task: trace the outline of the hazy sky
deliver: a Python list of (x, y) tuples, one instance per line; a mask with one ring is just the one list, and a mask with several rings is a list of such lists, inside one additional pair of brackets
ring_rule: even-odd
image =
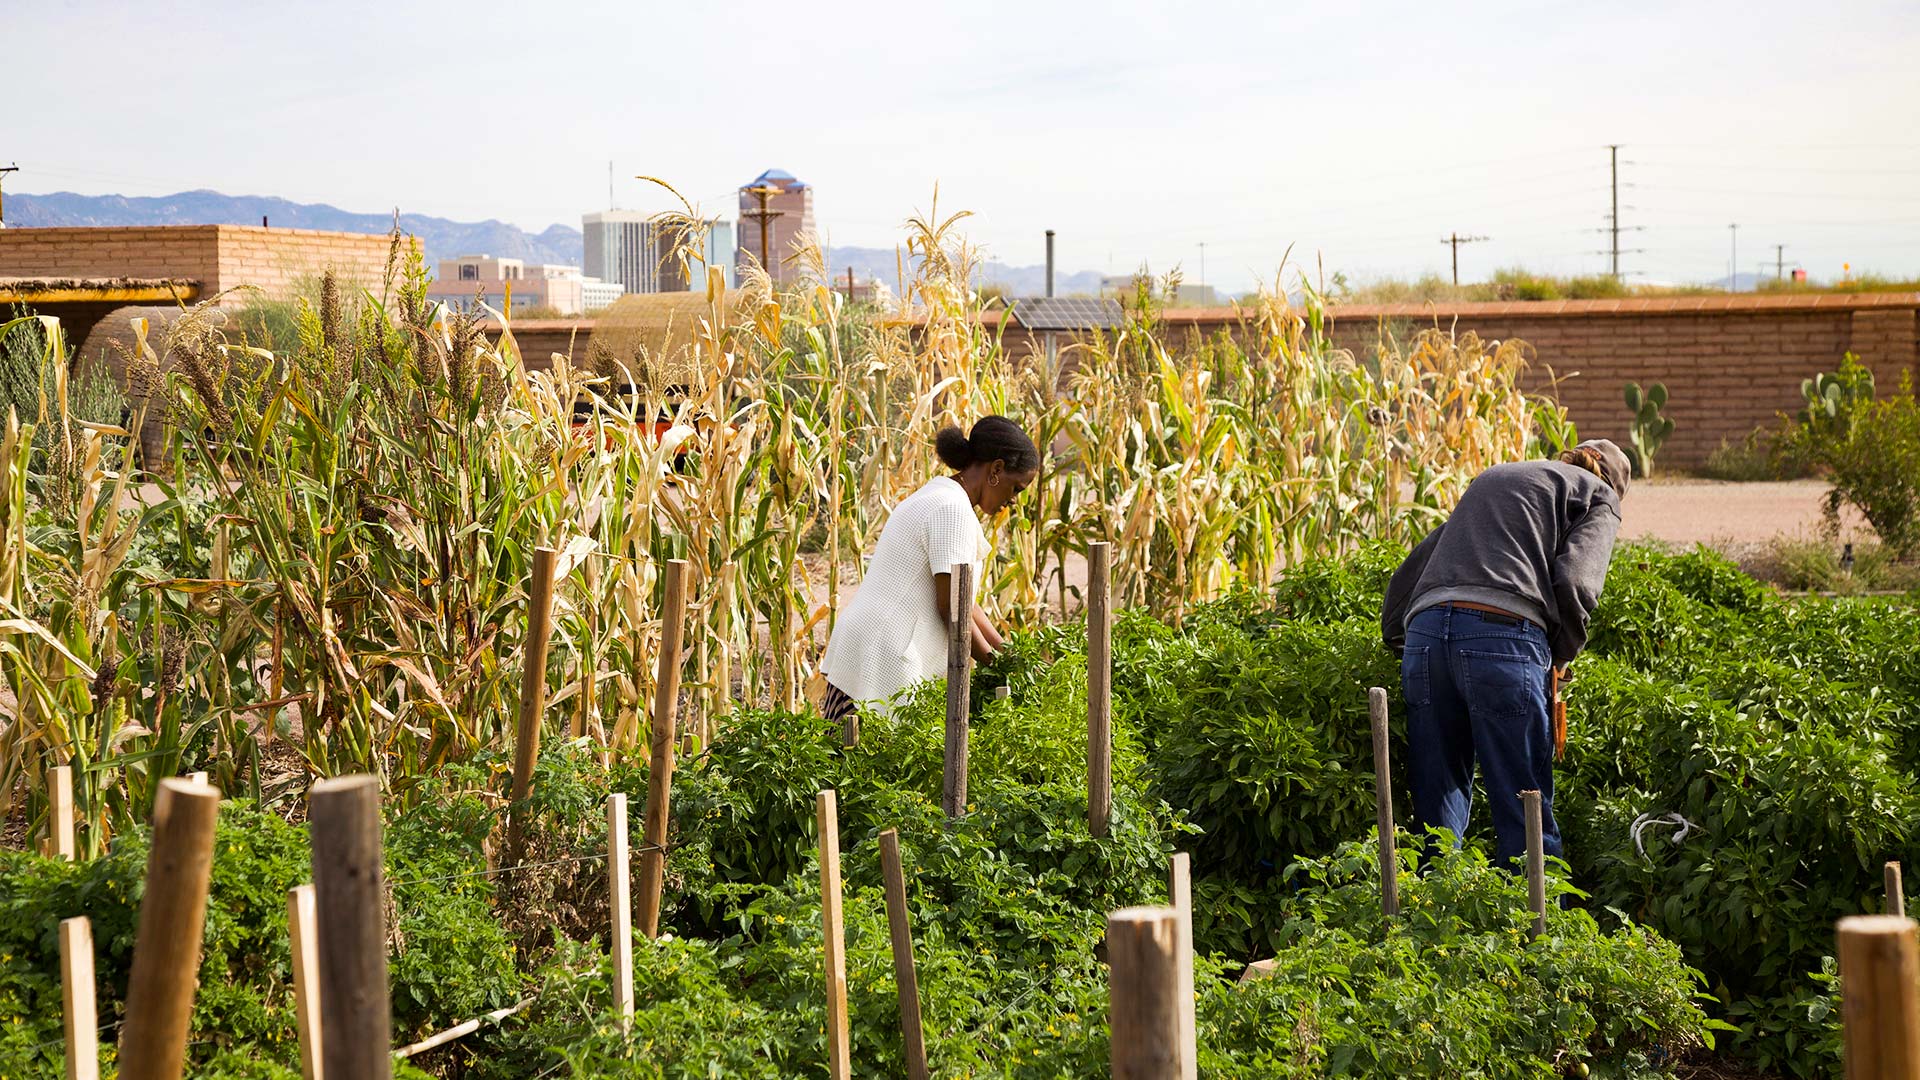
[(709, 210), (732, 216), (731, 190), (773, 165), (815, 184), (819, 220), (831, 243), (890, 247), (939, 185), (941, 210), (973, 210), (966, 232), (995, 258), (1040, 262), (1044, 228), (1058, 229), (1062, 269), (1185, 268), (1234, 290), (1275, 273), (1284, 255), (1359, 279), (1447, 270), (1447, 232), (1490, 236), (1460, 250), (1463, 280), (1512, 264), (1565, 273), (1604, 270), (1608, 143), (1622, 143), (1621, 197), (1626, 267), (1643, 281), (1722, 278), (1736, 221), (1740, 271), (1753, 273), (1779, 242), (1818, 278), (1854, 268), (1920, 274), (1920, 3), (1898, 2), (1241, 4), (1219, 3), (643, 3), (198, 0), (174, 5), (0, 0), (9, 42), (0, 71), (0, 161), (18, 160), (7, 190), (154, 195), (195, 187), (542, 227), (606, 205), (611, 160), (621, 206), (664, 208), (632, 175), (662, 175)]

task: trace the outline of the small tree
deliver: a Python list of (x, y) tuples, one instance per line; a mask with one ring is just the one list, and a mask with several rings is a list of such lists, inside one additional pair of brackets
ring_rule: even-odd
[(1884, 544), (1903, 560), (1920, 554), (1920, 402), (1916, 402), (1911, 371), (1904, 373), (1896, 393), (1876, 399), (1871, 373), (1848, 353), (1839, 372), (1808, 381), (1817, 391), (1808, 394), (1809, 407), (1798, 415), (1782, 441), (1781, 452), (1791, 460), (1827, 470), (1833, 485), (1824, 502), (1829, 528), (1837, 531), (1839, 509), (1844, 505), (1854, 506), (1874, 529)]

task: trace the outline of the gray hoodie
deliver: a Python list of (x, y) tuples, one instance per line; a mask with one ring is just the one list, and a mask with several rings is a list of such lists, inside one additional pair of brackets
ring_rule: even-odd
[(1600, 597), (1620, 522), (1619, 499), (1612, 487), (1592, 472), (1557, 461), (1529, 461), (1496, 465), (1474, 478), (1449, 519), (1419, 543), (1391, 578), (1382, 611), (1383, 640), (1397, 650), (1404, 646), (1406, 624), (1414, 614), (1442, 603), (1463, 601), (1497, 607), (1545, 627), (1556, 666), (1570, 663), (1586, 644), (1588, 623)]

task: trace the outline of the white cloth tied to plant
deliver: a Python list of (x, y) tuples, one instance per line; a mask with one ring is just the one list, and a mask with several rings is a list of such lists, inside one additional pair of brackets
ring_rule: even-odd
[(1656, 826), (1676, 827), (1676, 831), (1670, 838), (1671, 844), (1678, 846), (1694, 830), (1705, 831), (1702, 827), (1690, 821), (1677, 812), (1671, 812), (1664, 815), (1657, 815), (1650, 813), (1643, 813), (1636, 818), (1631, 827), (1630, 834), (1637, 852), (1642, 858), (1646, 858), (1643, 842), (1643, 835), (1648, 828)]

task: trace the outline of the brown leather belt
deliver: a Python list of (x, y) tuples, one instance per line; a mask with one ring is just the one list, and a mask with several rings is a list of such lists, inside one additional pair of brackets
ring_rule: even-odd
[(1494, 606), (1474, 602), (1460, 601), (1445, 601), (1441, 606), (1463, 609), (1497, 615), (1525, 622), (1529, 620), (1512, 612)]

